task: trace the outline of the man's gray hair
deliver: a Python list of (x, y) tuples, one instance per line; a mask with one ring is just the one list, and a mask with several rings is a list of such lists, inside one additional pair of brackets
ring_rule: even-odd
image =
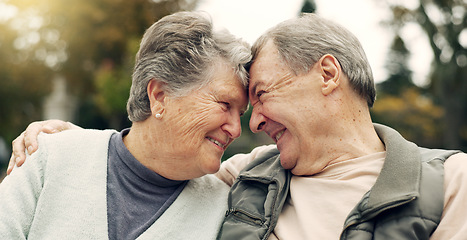
[(327, 54), (333, 55), (339, 62), (344, 73), (349, 79), (349, 81), (354, 90), (367, 101), (368, 106), (372, 106), (374, 102), (376, 93), (372, 71), (369, 63), (362, 47), (357, 38), (349, 31), (343, 27), (331, 21), (322, 18), (315, 14), (304, 14), (301, 17), (285, 21), (270, 29), (264, 34), (254, 43), (252, 48), (253, 60), (257, 57), (263, 46), (271, 39), (277, 48), (282, 61), (286, 64), (295, 75), (306, 74), (316, 62), (323, 56)]
[(129, 98), (127, 104), (127, 110), (129, 118), (132, 122), (142, 121), (148, 118), (151, 114), (150, 104), (147, 91), (148, 82), (153, 79), (163, 83), (165, 91), (175, 97), (185, 96), (191, 92), (204, 86), (211, 81), (212, 75), (220, 63), (232, 67), (239, 80), (246, 89), (248, 82), (248, 74), (244, 67), (251, 59), (251, 52), (248, 44), (226, 31), (214, 31), (212, 22), (206, 15), (200, 12), (179, 12), (160, 19), (147, 29), (142, 39), (136, 58)]

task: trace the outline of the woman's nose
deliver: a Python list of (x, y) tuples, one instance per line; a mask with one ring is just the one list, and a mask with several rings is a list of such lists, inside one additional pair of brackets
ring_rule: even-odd
[(227, 132), (230, 138), (235, 139), (241, 136), (241, 124), (240, 117), (238, 116), (232, 116), (227, 123), (223, 125), (223, 130)]

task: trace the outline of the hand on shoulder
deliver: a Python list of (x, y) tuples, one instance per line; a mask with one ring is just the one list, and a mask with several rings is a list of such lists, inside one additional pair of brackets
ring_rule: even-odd
[(10, 174), (13, 169), (15, 165), (19, 167), (23, 164), (26, 159), (26, 149), (29, 155), (30, 154), (34, 153), (38, 148), (37, 136), (42, 132), (50, 134), (56, 133), (67, 130), (72, 129), (79, 129), (81, 128), (69, 122), (54, 119), (54, 120), (39, 121), (29, 124), (25, 131), (20, 134), (12, 143), (12, 153), (7, 170), (7, 174)]

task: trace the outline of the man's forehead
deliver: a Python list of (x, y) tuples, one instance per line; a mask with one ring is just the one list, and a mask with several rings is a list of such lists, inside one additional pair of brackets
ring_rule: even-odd
[(262, 58), (258, 58), (252, 65), (250, 69), (249, 89), (250, 91), (260, 85), (267, 81), (278, 78), (276, 77), (281, 74), (281, 62), (272, 57), (265, 56)]
[[(255, 92), (257, 87), (262, 84), (262, 78), (266, 77), (262, 75), (265, 72), (252, 66), (250, 69), (250, 73), (249, 86), (248, 85), (250, 94), (254, 94)], [(261, 74), (262, 71), (263, 73)]]
[(271, 66), (270, 64), (272, 63), (272, 59), (268, 59), (261, 55), (259, 55), (255, 60), (252, 65), (251, 65), (249, 74), (250, 76), (249, 82), (249, 86), (250, 90), (255, 87), (260, 83), (262, 79), (266, 77), (265, 75), (273, 73), (267, 69)]

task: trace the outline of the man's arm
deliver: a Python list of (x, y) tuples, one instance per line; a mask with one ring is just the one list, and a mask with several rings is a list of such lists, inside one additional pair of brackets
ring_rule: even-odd
[(266, 145), (257, 147), (247, 154), (237, 154), (228, 159), (222, 163), (219, 171), (214, 175), (224, 182), (230, 186), (231, 186), (239, 174), (240, 171), (258, 156), (259, 156), (263, 153), (268, 151), (276, 147), (275, 145)]
[(69, 122), (65, 122), (60, 120), (47, 120), (45, 121), (40, 121), (31, 123), (24, 132), (19, 135), (12, 143), (12, 153), (7, 170), (7, 174), (10, 174), (13, 169), (15, 165), (19, 167), (23, 164), (26, 159), (26, 148), (29, 155), (33, 153), (38, 149), (37, 137), (40, 132), (49, 133), (49, 134), (56, 133), (66, 130), (73, 129), (80, 129), (80, 127), (73, 124)]
[(448, 158), (444, 165), (445, 172), (444, 193), (444, 209), (440, 224), (430, 238), (430, 240), (437, 240), (448, 239), (453, 240), (466, 238), (467, 228), (467, 154), (463, 153), (458, 153)]

